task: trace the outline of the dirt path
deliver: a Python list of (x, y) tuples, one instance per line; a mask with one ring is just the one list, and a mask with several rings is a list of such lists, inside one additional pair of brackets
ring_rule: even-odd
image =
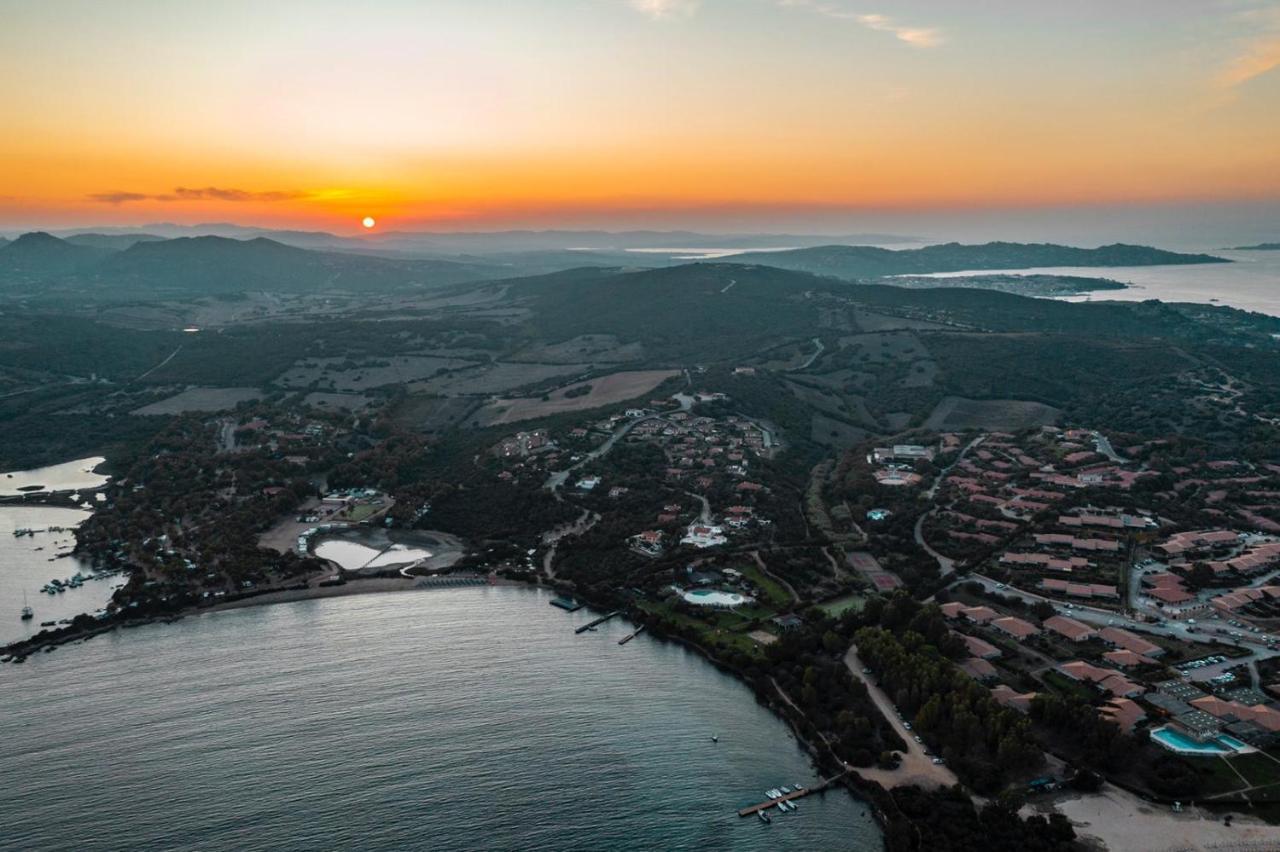
[(134, 381), (140, 381), (169, 363), (183, 349), (182, 345), (180, 345), (162, 361), (137, 377)]
[(896, 708), (881, 688), (873, 683), (863, 672), (865, 666), (856, 655), (856, 648), (851, 647), (845, 657), (845, 662), (853, 676), (864, 683), (876, 707), (906, 742), (907, 750), (899, 767), (893, 770), (885, 770), (877, 768), (859, 768), (855, 771), (866, 779), (875, 781), (885, 787), (905, 786), (914, 784), (926, 788), (950, 787), (960, 782), (948, 767), (932, 763), (932, 758), (926, 756), (923, 745), (915, 742), (913, 733), (905, 728), (903, 720), (899, 719)]
[(543, 543), (552, 545), (544, 556), (543, 569), (549, 579), (555, 580), (554, 559), (560, 542), (564, 537), (582, 535), (599, 521), (601, 516), (584, 509), (582, 514), (574, 523), (558, 527), (543, 535)]

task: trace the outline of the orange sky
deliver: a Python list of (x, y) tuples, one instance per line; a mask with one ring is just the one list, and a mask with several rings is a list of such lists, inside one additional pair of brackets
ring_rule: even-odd
[(1002, 0), (971, 4), (927, 0), (868, 6), (829, 0), (546, 0), (349, 3), (183, 4), (132, 0), (110, 3), (8, 3), (0, 47), (0, 227), (221, 221), (353, 231), (366, 213), (395, 228), (549, 226), (590, 221), (606, 228), (629, 211), (669, 212), (673, 222), (695, 211), (864, 210), (1280, 198), (1280, 3), (1243, 0), (1049, 4)]

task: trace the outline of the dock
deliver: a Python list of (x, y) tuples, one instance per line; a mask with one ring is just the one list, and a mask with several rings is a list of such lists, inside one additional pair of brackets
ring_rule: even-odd
[(571, 598), (563, 597), (556, 597), (550, 601), (550, 605), (560, 608), (569, 612), (575, 612), (585, 605)]
[(616, 610), (602, 616), (575, 629), (575, 634), (580, 634), (608, 621), (613, 618), (621, 614), (621, 610)]
[(619, 645), (623, 645), (630, 641), (642, 633), (645, 629), (645, 625), (641, 625), (636, 630), (620, 639), (618, 642)]
[(843, 778), (846, 773), (841, 773), (812, 786), (803, 788), (781, 796), (775, 799), (770, 799), (763, 802), (740, 809), (737, 814), (741, 817), (747, 817), (776, 806), (779, 801), (790, 801), (801, 798), (810, 794), (824, 791), (831, 785)]

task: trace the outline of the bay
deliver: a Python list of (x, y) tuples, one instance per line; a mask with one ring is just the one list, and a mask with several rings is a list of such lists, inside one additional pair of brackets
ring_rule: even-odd
[(586, 609), (570, 615), (549, 606), (550, 594), (507, 586), (354, 596), (234, 610), (116, 632), (0, 669), (0, 775), (9, 782), (0, 803), (1, 845), (28, 850), (224, 849), (507, 850), (876, 850), (883, 842), (866, 806), (839, 789), (801, 800), (797, 813), (774, 813), (772, 825), (736, 816), (737, 808), (762, 800), (768, 788), (818, 780), (788, 726), (756, 702), (747, 688), (683, 647), (647, 637), (617, 645), (632, 626), (618, 619), (578, 636), (572, 630), (592, 617)]

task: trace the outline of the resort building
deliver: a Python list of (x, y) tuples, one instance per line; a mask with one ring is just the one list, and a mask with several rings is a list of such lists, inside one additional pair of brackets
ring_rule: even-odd
[(1022, 640), (1038, 634), (1041, 630), (1036, 625), (1015, 617), (1009, 616), (991, 621), (991, 626), (1015, 639)]
[(1073, 619), (1056, 615), (1045, 620), (1043, 624), (1045, 628), (1073, 642), (1083, 642), (1097, 637), (1097, 632), (1087, 625)]

